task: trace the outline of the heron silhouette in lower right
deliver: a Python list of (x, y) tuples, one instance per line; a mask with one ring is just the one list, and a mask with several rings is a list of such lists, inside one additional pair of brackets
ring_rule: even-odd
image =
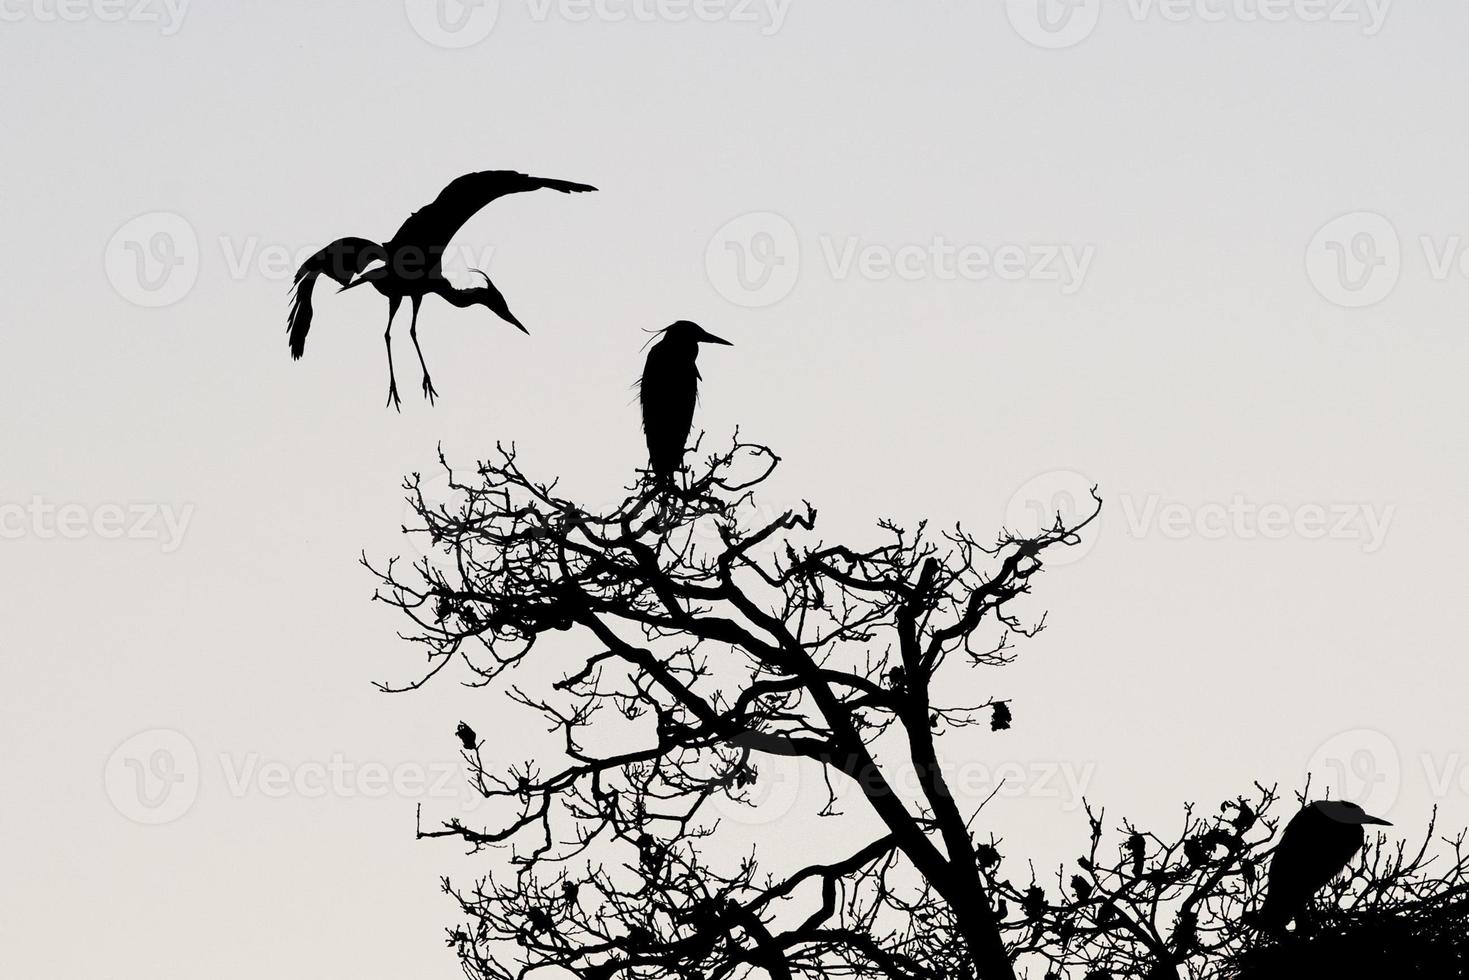
[(1259, 916), (1259, 926), (1269, 931), (1282, 932), (1287, 924), (1305, 912), (1316, 893), (1346, 868), (1365, 842), (1364, 825), (1390, 825), (1389, 821), (1367, 814), (1361, 807), (1349, 802), (1325, 800), (1309, 803), (1288, 822), (1271, 862), (1267, 895)]
[(711, 334), (695, 323), (681, 320), (664, 329), (660, 340), (650, 348), (639, 385), (643, 424), (649, 455), (649, 465), (655, 484), (661, 489), (673, 489), (675, 475), (682, 464), (698, 397), (698, 385), (701, 377), (695, 364), (700, 343), (732, 346), (730, 342)]

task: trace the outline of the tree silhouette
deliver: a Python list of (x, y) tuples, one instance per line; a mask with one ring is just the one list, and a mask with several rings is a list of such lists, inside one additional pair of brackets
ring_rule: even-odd
[[(1033, 635), (1044, 622), (1015, 610), (1052, 548), (1070, 546), (1094, 516), (1029, 537), (1006, 533), (986, 545), (959, 527), (940, 533), (880, 521), (873, 542), (852, 546), (821, 541), (812, 505), (765, 512), (757, 496), (779, 461), (771, 451), (737, 436), (730, 448), (693, 467), (674, 494), (645, 479), (605, 513), (581, 507), (524, 473), (510, 447), (463, 479), (440, 456), (456, 500), (443, 506), (426, 500), (417, 474), (406, 485), (432, 554), (412, 564), (367, 565), (382, 581), (376, 597), (407, 614), (430, 665), (413, 689), (458, 662), (481, 684), (549, 657), (559, 678), (535, 695), (514, 686), (508, 696), (543, 715), (560, 737), (562, 758), (492, 770), (482, 761), (483, 744), (466, 751), (476, 789), (501, 817), (479, 827), (455, 818), (420, 826), (420, 836), (456, 838), (474, 851), (502, 845), (508, 870), (462, 887), (444, 881), (467, 920), (448, 935), (471, 978), (511, 978), (552, 966), (576, 977), (778, 977), (1008, 978), (1016, 976), (1004, 934), (1028, 928), (1022, 918), (1007, 923), (986, 849), (975, 845), (977, 810), (955, 801), (935, 744), (969, 730), (1009, 727), (1011, 709), (1002, 699), (952, 703), (966, 668), (1009, 663), (1015, 638)], [(802, 866), (765, 868), (758, 855), (722, 849), (712, 800), (749, 801), (767, 757), (791, 757), (821, 768), (828, 789), (821, 818), (839, 821), (838, 794), (855, 792), (876, 831), (863, 847)], [(542, 643), (563, 632), (578, 642)], [(912, 773), (912, 791), (894, 775)]]
[(1031, 928), (1024, 940), (1013, 945), (1017, 955), (1044, 961), (1047, 977), (1219, 980), (1279, 980), (1309, 976), (1432, 978), (1469, 977), (1469, 859), (1464, 837), (1437, 839), (1433, 820), (1416, 848), (1378, 834), (1339, 877), (1319, 893), (1307, 920), (1285, 935), (1259, 928), (1270, 859), (1283, 820), (1271, 815), (1278, 802), (1276, 789), (1256, 785), (1250, 795), (1227, 801), (1210, 814), (1185, 805), (1181, 827), (1169, 833), (1151, 832), (1125, 820), (1108, 834), (1104, 814), (1087, 808), (1090, 834), (1087, 850), (1071, 867), (1059, 868), (1049, 889), (1033, 879), (1023, 889), (1005, 884), (998, 892), (1028, 905)]
[[(419, 837), (458, 840), (473, 853), (503, 848), (500, 865), (472, 884), (442, 882), (464, 916), (447, 937), (471, 980), (506, 980), (534, 974), (587, 978), (975, 978), (1259, 980), (1315, 975), (1426, 977), (1469, 976), (1469, 859), (1463, 837), (1437, 842), (1432, 825), (1416, 852), (1378, 836), (1288, 933), (1257, 928), (1271, 850), (1278, 839), (1277, 790), (1260, 785), (1209, 813), (1186, 805), (1181, 828), (1156, 833), (1090, 808), (1084, 855), (1044, 882), (980, 823), (982, 807), (955, 799), (936, 745), (1009, 727), (1015, 719), (1006, 699), (961, 696), (1015, 656), (1014, 642), (1041, 629), (1045, 616), (1018, 609), (1052, 549), (1076, 544), (1099, 510), (1031, 536), (1005, 532), (986, 545), (959, 526), (940, 533), (879, 521), (872, 541), (848, 545), (822, 540), (811, 504), (772, 509), (760, 500), (779, 461), (771, 449), (735, 438), (730, 447), (683, 471), (677, 489), (649, 475), (608, 508), (583, 508), (522, 471), (513, 446), (460, 475), (439, 455), (452, 500), (433, 504), (417, 473), (405, 483), (428, 557), (366, 566), (381, 580), (376, 596), (412, 621), (405, 638), (426, 651), (428, 669), (400, 690), (417, 688), (459, 663), (476, 686), (516, 678), (505, 696), (544, 717), (560, 756), (505, 765), (518, 740), (455, 728), (486, 816), (419, 819)], [(768, 762), (778, 756), (820, 771), (826, 794), (808, 818), (844, 822), (846, 850), (808, 834), (796, 862), (761, 845), (727, 846), (719, 813), (757, 798)]]

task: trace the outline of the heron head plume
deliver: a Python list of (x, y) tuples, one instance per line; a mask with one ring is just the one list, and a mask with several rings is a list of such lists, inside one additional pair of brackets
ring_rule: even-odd
[(1313, 802), (1312, 806), (1324, 816), (1340, 824), (1361, 826), (1366, 825), (1374, 825), (1393, 826), (1389, 821), (1369, 814), (1356, 804), (1344, 801), (1325, 800)]

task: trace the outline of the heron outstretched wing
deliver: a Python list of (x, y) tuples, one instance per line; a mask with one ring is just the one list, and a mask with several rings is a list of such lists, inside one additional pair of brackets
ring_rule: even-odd
[(505, 195), (546, 188), (566, 193), (596, 191), (594, 186), (561, 180), (536, 177), (513, 171), (483, 171), (462, 176), (449, 183), (433, 202), (415, 212), (404, 222), (388, 245), (390, 250), (415, 248), (434, 255), (436, 267), (438, 257), (454, 235), (472, 216), (489, 203)]

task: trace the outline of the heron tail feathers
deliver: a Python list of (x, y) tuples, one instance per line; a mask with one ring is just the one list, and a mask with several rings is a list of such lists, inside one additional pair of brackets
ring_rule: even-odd
[(303, 357), (306, 337), (309, 330), (313, 312), (312, 299), (317, 272), (305, 272), (304, 266), (297, 274), (291, 293), (291, 305), (288, 320), (288, 331), (290, 349), (293, 361)]
[(302, 358), (313, 314), (312, 298), (316, 281), (320, 275), (326, 275), (345, 288), (357, 273), (371, 261), (384, 255), (382, 245), (361, 238), (349, 237), (334, 241), (307, 259), (296, 272), (293, 283), (288, 324), (289, 344), (293, 360)]

